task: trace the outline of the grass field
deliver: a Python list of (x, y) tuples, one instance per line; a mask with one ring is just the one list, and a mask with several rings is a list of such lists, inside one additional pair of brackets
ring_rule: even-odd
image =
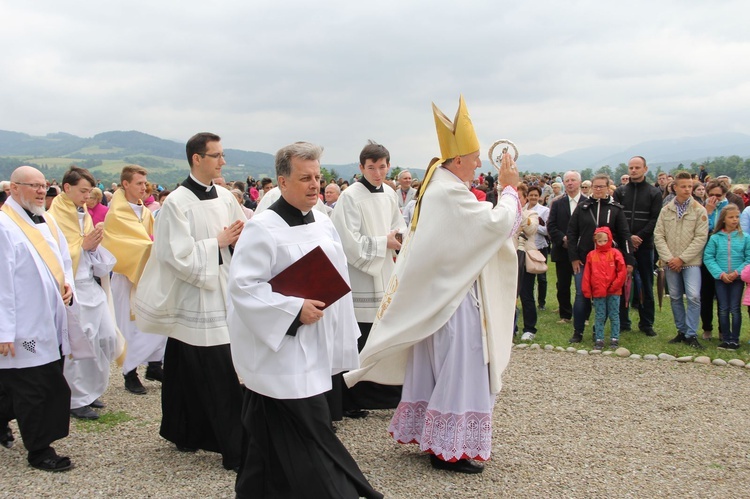
[[(750, 332), (750, 319), (747, 314), (746, 307), (742, 307), (741, 348), (736, 351), (720, 350), (716, 348), (719, 344), (718, 335), (718, 320), (716, 316), (716, 306), (714, 306), (714, 329), (713, 340), (701, 340), (702, 331), (700, 327), (698, 333), (699, 340), (706, 348), (700, 351), (682, 344), (674, 345), (667, 342), (676, 335), (669, 297), (665, 295), (661, 311), (657, 300), (654, 329), (658, 333), (658, 337), (648, 337), (637, 330), (638, 318), (638, 310), (631, 309), (630, 314), (633, 331), (621, 333), (619, 344), (634, 353), (643, 355), (665, 353), (676, 356), (701, 355), (728, 360), (737, 358), (750, 363)], [(537, 333), (533, 342), (541, 345), (570, 346), (568, 342), (573, 333), (573, 324), (558, 324), (559, 315), (553, 311), (557, 309), (555, 263), (550, 262), (547, 278), (548, 282), (546, 310), (538, 312)], [(594, 321), (593, 309), (590, 321), (584, 332), (583, 342), (572, 345), (578, 348), (591, 350), (594, 346), (592, 328)], [(523, 323), (519, 299), (519, 317), (518, 321), (519, 333), (516, 340), (518, 343)], [(605, 344), (609, 343), (609, 322), (605, 329)], [(572, 288), (571, 295), (575, 294)]]

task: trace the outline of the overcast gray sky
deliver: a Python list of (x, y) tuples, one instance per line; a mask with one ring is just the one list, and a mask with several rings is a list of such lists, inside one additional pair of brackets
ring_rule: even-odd
[(325, 145), (324, 163), (352, 163), (369, 137), (389, 147), (394, 165), (424, 167), (431, 157), (439, 154), (430, 104), (433, 100), (448, 116), (454, 116), (460, 92), (464, 94), (486, 158), (486, 149), (495, 139), (510, 138), (524, 152), (553, 155), (580, 147), (633, 144), (642, 141), (729, 131), (750, 133), (750, 2), (743, 1), (513, 1), (275, 1), (113, 0), (103, 1), (49, 0), (24, 2), (0, 0), (0, 64), (0, 128), (37, 135), (63, 131), (86, 137), (109, 130), (136, 130), (181, 142), (197, 131), (212, 131), (222, 135), (224, 147), (269, 152), (298, 139)]

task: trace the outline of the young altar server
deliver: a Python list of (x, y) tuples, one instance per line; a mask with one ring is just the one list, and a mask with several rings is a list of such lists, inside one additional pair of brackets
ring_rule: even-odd
[[(114, 358), (117, 345), (117, 334), (112, 310), (109, 305), (108, 295), (109, 287), (109, 274), (115, 263), (115, 257), (100, 244), (103, 238), (103, 223), (95, 227), (85, 206), (95, 184), (95, 179), (87, 170), (72, 166), (62, 179), (63, 192), (54, 198), (49, 211), (65, 235), (72, 261), (80, 323), (94, 356), (86, 359), (70, 359), (65, 362), (64, 373), (71, 390), (71, 415), (80, 419), (98, 419), (99, 415), (93, 408), (102, 408), (105, 404), (99, 399), (108, 387), (111, 363)], [(102, 287), (95, 281), (95, 276), (102, 280)]]
[(147, 171), (138, 165), (130, 165), (123, 168), (121, 175), (122, 188), (117, 190), (112, 197), (105, 221), (102, 245), (114, 255), (117, 261), (113, 269), (112, 290), (117, 324), (126, 341), (126, 355), (122, 366), (126, 389), (133, 394), (145, 394), (146, 390), (139, 379), (137, 367), (147, 362), (146, 379), (161, 381), (163, 376), (162, 363), (167, 337), (142, 332), (137, 327), (134, 314), (133, 289), (137, 287), (144, 268), (149, 258), (153, 241), (153, 231), (154, 219), (151, 211), (142, 204), (146, 191)]
[[(349, 453), (333, 432), (328, 405), (324, 393), (331, 388), (331, 374), (358, 367), (357, 344), (358, 331), (350, 292), (332, 303), (284, 295), (273, 291), (270, 280), (317, 247), (321, 248), (340, 276), (348, 282), (346, 260), (338, 234), (328, 217), (313, 209), (319, 198), (321, 147), (299, 141), (281, 149), (276, 153), (276, 167), (281, 197), (267, 209), (248, 221), (236, 247), (229, 278), (228, 321), (234, 364), (245, 385), (242, 417), (245, 443), (243, 461), (235, 487), (238, 498), (265, 497), (322, 497), (331, 498), (382, 497), (370, 485)], [(302, 270), (303, 274), (317, 270), (309, 267)]]
[(233, 194), (223, 187), (213, 184), (212, 179), (220, 176), (225, 160), (220, 137), (211, 133), (199, 133), (187, 140), (186, 151), (191, 174), (164, 202), (155, 223), (154, 244), (136, 293), (136, 321), (141, 331), (168, 335), (164, 363), (164, 376), (162, 384), (162, 419), (160, 435), (173, 443), (182, 451), (208, 450), (221, 453), (225, 469), (239, 468), (242, 433), (240, 415), (242, 398), (240, 384), (232, 363), (226, 317), (226, 290), (232, 249), (243, 228), (245, 217)]

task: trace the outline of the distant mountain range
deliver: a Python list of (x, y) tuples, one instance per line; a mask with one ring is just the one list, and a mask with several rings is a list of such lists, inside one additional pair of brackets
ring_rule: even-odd
[[(50, 178), (58, 178), (71, 163), (90, 169), (99, 178), (106, 181), (116, 180), (123, 164), (136, 163), (149, 169), (149, 177), (155, 181), (169, 184), (179, 181), (185, 176), (186, 164), (184, 144), (135, 131), (111, 131), (84, 138), (62, 132), (49, 134), (43, 137), (33, 136), (24, 133), (0, 130), (0, 178), (9, 178), (11, 170), (23, 163), (36, 164), (45, 170)], [(646, 157), (651, 167), (671, 170), (681, 163), (687, 166), (694, 162), (699, 163), (716, 157), (736, 155), (744, 157), (750, 156), (750, 135), (738, 133), (723, 133), (694, 137), (643, 142), (626, 148), (614, 146), (600, 146), (573, 150), (554, 156), (535, 154), (522, 155), (518, 160), (520, 170), (538, 173), (590, 169), (595, 170), (608, 164), (613, 170), (636, 154)], [(256, 178), (273, 175), (274, 156), (268, 153), (226, 148), (228, 164), (225, 168), (225, 177), (230, 180), (243, 179), (250, 175)], [(347, 180), (359, 171), (356, 163), (341, 165), (322, 165)], [(424, 170), (415, 169), (414, 173), (419, 177)]]

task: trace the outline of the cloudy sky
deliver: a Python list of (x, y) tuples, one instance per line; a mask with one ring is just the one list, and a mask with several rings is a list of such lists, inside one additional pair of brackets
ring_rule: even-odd
[(630, 1), (626, 2), (529, 0), (525, 2), (485, 1), (228, 1), (198, 2), (193, 0), (19, 1), (0, 0), (0, 62), (3, 68), (0, 74), (0, 129), (40, 135), (59, 130), (86, 137), (109, 130), (135, 130), (182, 142), (198, 130), (220, 133), (225, 147), (272, 153), (291, 141), (308, 140), (325, 145), (324, 163), (353, 163), (368, 137), (389, 147), (394, 165), (423, 167), (438, 151), (430, 105), (433, 101), (450, 117), (455, 113), (459, 94), (463, 92), (483, 147), (505, 137), (517, 142), (521, 153), (558, 154), (575, 148), (608, 145), (631, 145), (644, 140), (673, 138), (727, 131), (750, 133), (750, 4), (745, 0)]

